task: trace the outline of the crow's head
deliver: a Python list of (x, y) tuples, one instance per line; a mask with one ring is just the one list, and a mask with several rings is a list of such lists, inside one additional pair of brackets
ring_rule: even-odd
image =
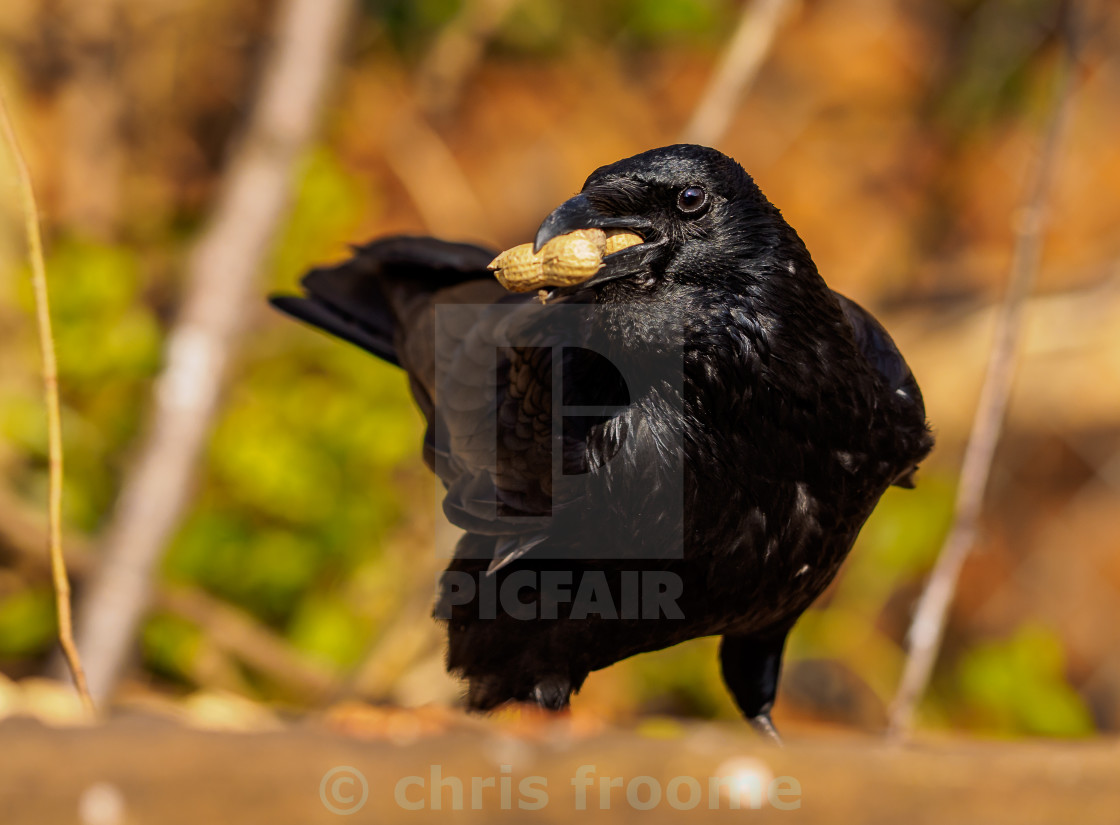
[(580, 193), (564, 203), (542, 222), (535, 239), (535, 250), (556, 236), (583, 228), (626, 229), (640, 235), (645, 242), (607, 256), (602, 269), (591, 279), (565, 292), (599, 288), (608, 282), (628, 293), (658, 291), (666, 285), (718, 285), (724, 289), (737, 271), (746, 274), (780, 266), (789, 271), (790, 261), (809, 262), (804, 246), (738, 163), (712, 148), (683, 144), (651, 150), (600, 168), (590, 175)]

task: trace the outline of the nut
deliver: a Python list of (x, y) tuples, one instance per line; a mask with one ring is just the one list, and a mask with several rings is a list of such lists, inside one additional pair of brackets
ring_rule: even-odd
[(488, 266), (503, 287), (513, 292), (528, 292), (546, 287), (560, 287), (573, 286), (588, 280), (602, 268), (604, 256), (643, 242), (642, 238), (634, 233), (621, 230), (582, 229), (556, 237), (545, 244), (538, 253), (533, 253), (532, 244), (523, 244), (507, 250), (496, 257)]
[(629, 247), (643, 243), (643, 238), (635, 233), (625, 230), (614, 229), (616, 230), (608, 230), (605, 242), (605, 255), (609, 255)]
[(546, 285), (543, 274), (541, 257), (533, 252), (533, 243), (526, 243), (511, 248), (498, 255), (488, 266), (503, 287), (512, 292), (527, 292)]
[(569, 286), (578, 284), (591, 278), (603, 265), (602, 260), (605, 247), (605, 233), (600, 229), (584, 229), (571, 232), (554, 238), (546, 243), (540, 251), (543, 275), (551, 286)]

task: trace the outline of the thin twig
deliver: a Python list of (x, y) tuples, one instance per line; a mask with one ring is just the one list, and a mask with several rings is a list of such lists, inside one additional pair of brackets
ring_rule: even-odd
[(1007, 408), (1022, 332), (1025, 305), (1038, 270), (1049, 198), (1070, 107), (1073, 71), (1077, 50), (1077, 37), (1072, 20), (1063, 20), (1064, 51), (1056, 73), (1056, 86), (1045, 126), (1045, 133), (1024, 203), (1015, 218), (1016, 236), (1008, 288), (997, 317), (995, 334), (986, 374), (961, 468), (953, 522), (916, 609), (908, 635), (910, 648), (897, 694), (890, 709), (889, 734), (903, 738), (911, 728), (916, 706), (926, 691), (943, 636), (947, 616), (964, 562), (975, 541), (985, 492)]
[(62, 528), (61, 505), (63, 478), (63, 454), (57, 364), (50, 318), (46, 271), (38, 215), (38, 208), (29, 171), (4, 100), (0, 94), (0, 122), (17, 170), (31, 267), (41, 350), (45, 401), (48, 423), (49, 457), (48, 544), (56, 603), (59, 641), (83, 704), (92, 713), (95, 709), (73, 635), (70, 588), (62, 546)]
[(753, 0), (745, 5), (737, 28), (720, 60), (719, 66), (682, 133), (682, 142), (714, 146), (722, 139), (736, 111), (738, 103), (753, 83), (771, 49), (777, 32), (790, 8), (790, 0)]

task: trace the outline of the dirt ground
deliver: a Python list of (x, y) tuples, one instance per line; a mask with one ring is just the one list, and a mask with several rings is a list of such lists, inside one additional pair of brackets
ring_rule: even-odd
[(782, 750), (765, 747), (744, 728), (667, 722), (629, 730), (577, 731), (571, 723), (382, 726), (375, 738), (304, 721), (270, 732), (241, 733), (196, 731), (168, 721), (137, 715), (90, 727), (51, 728), (29, 718), (0, 722), (0, 821), (5, 825), (80, 823), (84, 825), (176, 825), (180, 823), (292, 824), (427, 822), (449, 817), (458, 822), (727, 821), (830, 823), (1015, 823), (1019, 825), (1120, 823), (1120, 742), (925, 740), (903, 746), (851, 735), (793, 740)]

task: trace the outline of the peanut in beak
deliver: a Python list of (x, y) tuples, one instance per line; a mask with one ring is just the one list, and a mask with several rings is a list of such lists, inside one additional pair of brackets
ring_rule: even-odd
[(533, 244), (529, 243), (516, 246), (501, 253), (488, 266), (502, 286), (511, 292), (528, 292), (546, 287), (562, 287), (573, 286), (588, 280), (602, 268), (604, 256), (643, 242), (642, 238), (634, 233), (622, 230), (581, 229), (554, 238), (546, 243), (537, 253), (533, 253)]

